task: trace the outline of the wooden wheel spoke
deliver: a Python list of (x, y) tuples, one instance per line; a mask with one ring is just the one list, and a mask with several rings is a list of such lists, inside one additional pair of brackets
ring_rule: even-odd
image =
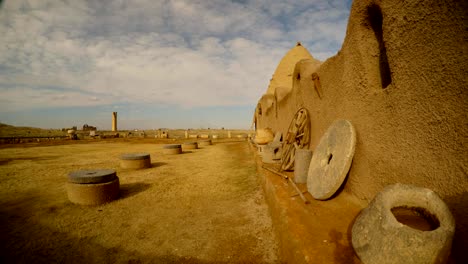
[(283, 144), (283, 151), (281, 161), (281, 170), (291, 170), (294, 164), (295, 154), (296, 149), (303, 148), (309, 144), (309, 130), (310, 122), (307, 110), (304, 108), (300, 108), (296, 113), (289, 126), (286, 138)]

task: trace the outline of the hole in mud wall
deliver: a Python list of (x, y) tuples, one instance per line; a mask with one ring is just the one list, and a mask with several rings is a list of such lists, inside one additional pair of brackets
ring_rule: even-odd
[(260, 104), (259, 103), (257, 107), (258, 109), (258, 115), (260, 115), (261, 117), (262, 113), (262, 109)]
[(334, 155), (330, 154), (329, 153), (328, 160), (327, 164), (330, 164), (331, 161), (333, 156)]
[(423, 231), (431, 231), (437, 229), (440, 225), (439, 220), (432, 214), (423, 208), (418, 207), (414, 207), (398, 206), (400, 207), (395, 207), (391, 209), (392, 214), (393, 214), (397, 221), (412, 228)]
[(379, 47), (379, 67), (381, 83), (383, 89), (387, 88), (392, 82), (389, 64), (388, 61), (385, 44), (383, 40), (383, 31), (382, 26), (383, 18), (381, 10), (379, 6), (374, 4), (368, 7), (368, 18), (378, 43)]
[(299, 80), (300, 80), (301, 76), (300, 77), (300, 73), (298, 73), (296, 79)]

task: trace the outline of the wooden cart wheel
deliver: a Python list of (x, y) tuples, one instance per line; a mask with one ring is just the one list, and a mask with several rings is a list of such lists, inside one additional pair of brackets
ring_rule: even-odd
[(288, 129), (282, 148), (283, 150), (281, 160), (281, 170), (291, 170), (294, 165), (295, 149), (301, 149), (309, 145), (310, 137), (310, 121), (307, 109), (301, 107), (296, 113)]

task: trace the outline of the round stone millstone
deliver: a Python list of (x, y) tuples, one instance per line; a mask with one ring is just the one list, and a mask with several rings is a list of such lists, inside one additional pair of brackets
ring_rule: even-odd
[(71, 183), (83, 184), (102, 183), (110, 182), (116, 178), (116, 172), (115, 170), (107, 169), (94, 169), (92, 170), (84, 170), (74, 171), (68, 174), (68, 181)]
[(333, 123), (322, 137), (314, 152), (309, 167), (307, 179), (307, 189), (316, 200), (325, 200), (330, 198), (339, 188), (345, 179), (350, 168), (355, 151), (356, 139), (356, 134), (353, 125), (347, 120), (338, 120)]
[(181, 154), (182, 152), (182, 146), (179, 144), (168, 144), (163, 146), (163, 153), (166, 154)]
[(121, 157), (122, 160), (135, 160), (146, 159), (150, 159), (150, 154), (146, 153), (125, 153), (127, 154), (122, 154)]
[(198, 143), (196, 142), (185, 142), (185, 144), (184, 142), (182, 146), (183, 148), (184, 149), (197, 149), (198, 147)]
[[(410, 185), (394, 184), (385, 187), (371, 202), (368, 207), (362, 210), (354, 222), (352, 229), (352, 245), (357, 255), (363, 263), (380, 263), (384, 264), (391, 263), (447, 263), (455, 230), (455, 221), (448, 207), (438, 195), (429, 189)], [(401, 220), (397, 220), (396, 215), (392, 211), (397, 208), (403, 208), (417, 212), (418, 218), (409, 218), (407, 214)], [(407, 224), (402, 223), (406, 217)], [(420, 227), (430, 227), (425, 230)]]
[(151, 166), (151, 161), (150, 154), (146, 153), (129, 153), (121, 155), (120, 164), (121, 168), (128, 169), (135, 169), (150, 168)]
[(99, 183), (81, 184), (76, 183), (68, 182), (66, 186), (68, 198), (72, 203), (84, 205), (98, 205), (110, 202), (118, 198), (119, 194), (119, 180), (116, 175), (112, 181), (103, 183)]
[(212, 143), (211, 139), (207, 140), (202, 140), (198, 142), (198, 146), (207, 146), (212, 145)]

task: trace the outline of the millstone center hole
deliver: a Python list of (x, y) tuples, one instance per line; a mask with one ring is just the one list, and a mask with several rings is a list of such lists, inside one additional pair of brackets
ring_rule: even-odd
[(333, 157), (334, 156), (330, 153), (328, 156), (328, 159), (327, 164), (330, 164), (331, 161)]
[(440, 225), (439, 221), (436, 216), (432, 214), (425, 209), (420, 207), (411, 207), (401, 206), (399, 207), (395, 207), (391, 209), (392, 214), (394, 215), (397, 221), (412, 228), (417, 229), (423, 231), (431, 231), (437, 229)]
[(87, 172), (86, 175), (92, 175), (96, 174), (96, 172)]

